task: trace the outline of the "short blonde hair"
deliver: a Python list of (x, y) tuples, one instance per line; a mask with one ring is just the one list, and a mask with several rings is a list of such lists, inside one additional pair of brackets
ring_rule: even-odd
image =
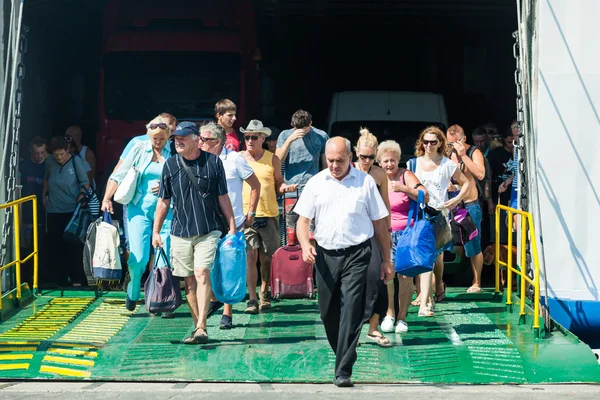
[(361, 127), (360, 132), (359, 130), (360, 136), (357, 141), (356, 145), (354, 149), (358, 154), (360, 147), (364, 146), (367, 147), (373, 147), (377, 150), (378, 142), (376, 137), (367, 128)]
[[(168, 117), (165, 117), (161, 114), (152, 120), (146, 125), (147, 131), (147, 135), (154, 136), (162, 132), (166, 133), (168, 138), (172, 134), (171, 121)], [(155, 124), (159, 124), (161, 123), (166, 124), (166, 128), (162, 130), (159, 126), (155, 129), (150, 129), (150, 125)]]
[(393, 153), (397, 158), (399, 162), (401, 158), (401, 147), (396, 141), (392, 140), (387, 140), (379, 144), (377, 151), (377, 161), (380, 162), (385, 154), (389, 153)]

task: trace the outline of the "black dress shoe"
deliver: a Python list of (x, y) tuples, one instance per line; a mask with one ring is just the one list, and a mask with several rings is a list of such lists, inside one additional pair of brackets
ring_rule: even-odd
[(207, 314), (207, 318), (209, 318), (211, 316), (223, 306), (223, 303), (218, 301), (211, 301), (209, 307)]
[(334, 385), (338, 387), (352, 387), (355, 385), (351, 382), (350, 377), (340, 376), (341, 377), (336, 377), (333, 381)]
[(130, 311), (134, 311), (136, 306), (136, 302), (132, 300), (127, 296), (126, 299), (125, 305), (126, 309)]

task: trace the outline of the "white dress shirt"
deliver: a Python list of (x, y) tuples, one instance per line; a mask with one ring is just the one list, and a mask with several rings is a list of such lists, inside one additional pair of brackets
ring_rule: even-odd
[(328, 169), (323, 170), (308, 181), (293, 211), (308, 219), (315, 219), (315, 227), (314, 236), (319, 246), (329, 250), (337, 250), (360, 244), (371, 238), (374, 233), (372, 222), (388, 216), (388, 211), (379, 192), (375, 180), (367, 174), (350, 166), (350, 171), (341, 181), (333, 177)]

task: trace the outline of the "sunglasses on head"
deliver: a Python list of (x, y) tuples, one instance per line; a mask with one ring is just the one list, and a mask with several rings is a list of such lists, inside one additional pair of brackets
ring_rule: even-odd
[(429, 145), (436, 145), (440, 142), (437, 140), (423, 140), (423, 144), (424, 146)]
[(377, 157), (374, 155), (367, 155), (359, 154), (359, 158), (363, 160), (367, 160), (365, 159), (372, 160), (373, 160)]
[(157, 124), (148, 124), (147, 127), (148, 128), (152, 130), (154, 130), (158, 128), (165, 130), (166, 129), (168, 125), (165, 123), (159, 123)]
[(244, 137), (244, 138), (246, 141), (253, 140), (255, 141), (259, 139), (259, 136), (257, 135), (247, 135), (245, 136)]
[(214, 141), (219, 139), (216, 138), (211, 138), (200, 136), (199, 139), (204, 143), (208, 141)]

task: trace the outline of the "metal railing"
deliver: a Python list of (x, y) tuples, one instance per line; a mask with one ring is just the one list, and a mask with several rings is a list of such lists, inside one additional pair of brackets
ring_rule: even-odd
[[(495, 221), (495, 249), (496, 253), (495, 262), (495, 292), (500, 294), (500, 267), (503, 266), (507, 268), (506, 289), (506, 305), (512, 309), (512, 274), (513, 272), (520, 276), (520, 322), (525, 323), (526, 314), (525, 310), (526, 300), (526, 283), (530, 284), (534, 287), (533, 310), (534, 315), (533, 328), (539, 337), (540, 329), (539, 317), (540, 313), (540, 270), (537, 249), (537, 245), (532, 215), (528, 212), (522, 211), (499, 204), (496, 208)], [(513, 246), (513, 215), (521, 215), (520, 222), (521, 241), (520, 264), (518, 269), (514, 267), (512, 250)], [(500, 261), (500, 223), (501, 211), (506, 211), (508, 215), (508, 219), (507, 223), (508, 229), (507, 262)], [(526, 248), (528, 237), (530, 241), (533, 261), (533, 279), (527, 276), (526, 267)]]
[[(13, 227), (15, 255), (15, 260), (0, 267), (0, 287), (2, 287), (2, 271), (15, 266), (16, 286), (16, 297), (17, 301), (21, 301), (21, 265), (33, 258), (34, 269), (33, 270), (33, 291), (36, 292), (38, 287), (38, 224), (37, 205), (38, 201), (36, 195), (32, 195), (4, 204), (0, 204), (0, 210), (13, 207)], [(33, 252), (21, 260), (20, 234), (19, 205), (32, 201), (33, 229)], [(0, 296), (0, 312), (3, 308), (2, 301), (2, 296)]]

